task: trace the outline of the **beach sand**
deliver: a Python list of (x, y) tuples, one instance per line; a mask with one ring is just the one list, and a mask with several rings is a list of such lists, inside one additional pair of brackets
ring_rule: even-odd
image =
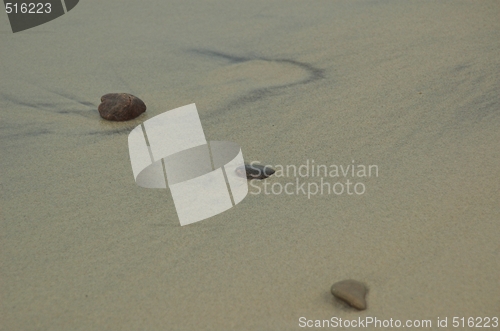
[[(1, 330), (299, 330), (301, 316), (309, 320), (375, 318), (382, 320), (431, 320), (433, 330), (446, 317), (451, 330), (453, 317), (500, 317), (500, 185), (500, 40), (499, 1), (402, 2), (398, 1), (211, 1), (198, 3), (182, 1), (84, 1), (55, 21), (13, 34), (6, 15), (0, 15), (2, 220), (1, 225)], [(196, 102), (207, 140), (231, 141), (240, 144), (246, 161), (272, 165), (300, 165), (313, 161), (318, 165), (377, 165), (378, 176), (350, 179), (365, 186), (364, 194), (274, 194), (251, 194), (266, 183), (254, 182), (247, 197), (232, 209), (204, 221), (180, 227), (170, 190), (143, 189), (134, 183), (126, 139), (131, 129), (158, 113)], [(149, 109), (133, 121), (116, 123), (100, 119), (97, 109), (102, 94), (122, 91), (140, 97)], [(368, 285), (367, 310), (359, 312), (333, 299), (329, 289), (333, 283), (350, 277)], [(272, 176), (266, 182), (285, 185), (297, 178)], [(298, 178), (305, 183), (319, 182), (319, 177)], [(346, 182), (342, 177), (327, 180)]]

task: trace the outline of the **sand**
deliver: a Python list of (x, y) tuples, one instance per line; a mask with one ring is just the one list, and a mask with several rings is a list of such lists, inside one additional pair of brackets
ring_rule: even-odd
[[(438, 318), (447, 318), (450, 330), (453, 317), (500, 317), (500, 204), (499, 200), (500, 154), (500, 40), (499, 1), (404, 2), (400, 1), (212, 1), (199, 3), (182, 1), (104, 1), (83, 0), (69, 13), (48, 23), (13, 35), (5, 14), (0, 15), (1, 137), (1, 330), (302, 330), (298, 319), (364, 318), (369, 316), (383, 320), (431, 320), (435, 330)], [(242, 148), (245, 161), (274, 165), (302, 165), (308, 161), (326, 165), (377, 165), (378, 176), (350, 178), (366, 187), (364, 194), (291, 194), (250, 194), (233, 209), (198, 223), (180, 227), (170, 191), (139, 188), (134, 182), (128, 153), (127, 134), (138, 124), (162, 112), (194, 102), (197, 106), (207, 139), (237, 142)], [(102, 94), (126, 91), (143, 99), (149, 110), (131, 122), (113, 123), (100, 119), (97, 109)], [(367, 310), (360, 312), (334, 300), (329, 289), (334, 282), (352, 278), (368, 285)], [(274, 176), (265, 181), (284, 185), (297, 179)], [(318, 182), (319, 177), (300, 178), (304, 182)]]

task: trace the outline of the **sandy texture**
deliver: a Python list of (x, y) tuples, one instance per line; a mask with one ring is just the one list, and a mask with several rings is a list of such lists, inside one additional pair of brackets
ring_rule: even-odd
[[(203, 1), (109, 1), (84, 0), (62, 18), (13, 35), (5, 14), (0, 14), (1, 140), (1, 330), (291, 330), (300, 329), (299, 318), (316, 319), (374, 317), (381, 319), (431, 319), (435, 329), (437, 318), (468, 317), (500, 316), (500, 191), (500, 56), (499, 1)], [(250, 195), (233, 209), (197, 224), (180, 227), (169, 190), (146, 190), (135, 185), (128, 156), (127, 133), (139, 123), (165, 111), (196, 102), (207, 139), (232, 141), (241, 145), (246, 160), (275, 165), (300, 165), (309, 160), (328, 165), (378, 165), (379, 176), (362, 179), (367, 193), (360, 195)], [(149, 110), (131, 122), (113, 123), (100, 119), (97, 109), (101, 95), (112, 92), (127, 92), (142, 98)], [(352, 277), (368, 285), (368, 309), (361, 313), (335, 301), (329, 291), (332, 283)], [(276, 176), (266, 181), (284, 184), (294, 179)]]

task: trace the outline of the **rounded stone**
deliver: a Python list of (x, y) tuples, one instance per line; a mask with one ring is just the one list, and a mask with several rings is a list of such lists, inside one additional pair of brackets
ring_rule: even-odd
[(337, 298), (347, 303), (351, 306), (359, 310), (366, 310), (366, 302), (365, 298), (367, 290), (364, 284), (356, 280), (348, 279), (336, 283), (332, 285), (331, 289), (331, 293)]
[(146, 111), (146, 106), (142, 100), (130, 94), (124, 93), (111, 93), (101, 96), (101, 104), (97, 107), (101, 117), (107, 120), (114, 121), (127, 121), (137, 117)]

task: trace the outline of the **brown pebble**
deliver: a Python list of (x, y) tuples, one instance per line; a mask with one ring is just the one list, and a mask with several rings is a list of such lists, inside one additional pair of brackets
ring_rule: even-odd
[(124, 93), (111, 93), (101, 96), (101, 103), (98, 107), (98, 110), (102, 118), (112, 121), (127, 121), (135, 118), (146, 111), (146, 106), (142, 100), (130, 94)]
[(331, 293), (337, 298), (341, 299), (347, 303), (351, 306), (359, 310), (366, 310), (366, 305), (365, 296), (367, 291), (364, 284), (356, 280), (348, 279), (336, 283), (332, 285), (331, 289)]
[(260, 165), (254, 164), (245, 164), (244, 169), (240, 168), (236, 169), (237, 174), (242, 177), (246, 177), (248, 179), (264, 179), (270, 176), (275, 173), (275, 170), (267, 166)]

